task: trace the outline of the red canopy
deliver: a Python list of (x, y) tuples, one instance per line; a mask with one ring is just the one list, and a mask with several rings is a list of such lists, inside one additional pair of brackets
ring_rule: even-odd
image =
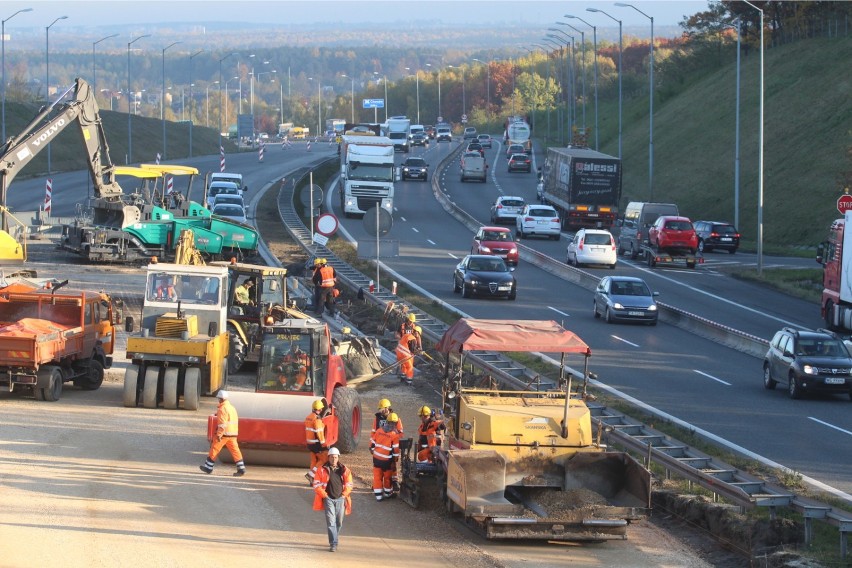
[(554, 321), (526, 320), (494, 320), (462, 318), (447, 330), (436, 346), (437, 350), (442, 353), (469, 351), (548, 352), (579, 353), (586, 353), (589, 349), (587, 345), (573, 333), (565, 329)]

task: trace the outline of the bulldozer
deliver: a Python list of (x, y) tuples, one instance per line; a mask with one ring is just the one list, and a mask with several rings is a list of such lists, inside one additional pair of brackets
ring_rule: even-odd
[(400, 495), (408, 504), (416, 504), (422, 475), (435, 474), (443, 500), (449, 512), (461, 514), (466, 522), (489, 539), (538, 539), (572, 541), (597, 541), (627, 538), (627, 525), (646, 516), (650, 513), (650, 472), (627, 453), (611, 451), (601, 442), (601, 429), (594, 433), (590, 410), (582, 393), (571, 392), (571, 378), (565, 379), (564, 356), (573, 352), (585, 356), (584, 377), (588, 374), (589, 347), (575, 335), (554, 322), (462, 319), (449, 328), (435, 348), (440, 352), (463, 359), (465, 352), (506, 350), (562, 353), (559, 384), (540, 390), (502, 390), (462, 385), (462, 381), (448, 372), (445, 377), (443, 410), (447, 421), (448, 441), (434, 452), (433, 463), (402, 468), (405, 474)]

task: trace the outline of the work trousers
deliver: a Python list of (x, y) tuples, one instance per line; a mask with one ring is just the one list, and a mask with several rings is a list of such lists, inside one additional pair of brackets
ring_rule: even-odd
[(211, 445), (208, 457), (211, 462), (215, 462), (216, 459), (223, 447), (227, 447), (235, 463), (239, 464), (244, 460), (238, 444), (236, 436), (224, 436), (220, 439), (214, 439)]
[(327, 460), (328, 456), (328, 449), (324, 449), (319, 452), (310, 451), (310, 459), (311, 457), (310, 468), (308, 475), (312, 478), (314, 478), (318, 468), (323, 466)]

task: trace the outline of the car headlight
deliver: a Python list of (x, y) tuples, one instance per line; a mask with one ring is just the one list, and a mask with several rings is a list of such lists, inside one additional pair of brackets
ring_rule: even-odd
[(646, 309), (649, 311), (657, 311), (657, 307), (655, 304), (650, 306)]
[(408, 172), (409, 170), (409, 168), (408, 167), (404, 167), (403, 170), (404, 172)]
[(491, 253), (491, 249), (490, 248), (485, 246), (481, 246), (480, 249), (483, 253)]
[(818, 374), (818, 372), (817, 368), (811, 365), (804, 365), (802, 369), (805, 374), (810, 375), (814, 375)]
[(476, 286), (477, 284), (477, 280), (473, 278), (471, 278), (469, 282), (470, 282), (471, 285)]
[(618, 302), (616, 302), (613, 304), (613, 308), (616, 309), (620, 310), (624, 309), (624, 306)]

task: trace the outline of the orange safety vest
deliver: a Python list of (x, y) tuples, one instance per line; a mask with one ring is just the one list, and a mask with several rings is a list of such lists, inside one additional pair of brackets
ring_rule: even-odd
[(321, 284), (321, 288), (330, 288), (334, 286), (335, 282), (335, 275), (333, 267), (327, 265), (320, 267), (320, 275), (322, 279)]
[(412, 333), (405, 333), (401, 338), (397, 347), (397, 356), (398, 360), (404, 359), (412, 356), (411, 349), (418, 344), (416, 338)]
[(383, 429), (379, 429), (372, 438), (372, 453), (374, 460), (385, 462), (399, 457), (399, 434), (395, 429), (388, 432)]
[[(315, 495), (313, 503), (313, 510), (324, 510), (323, 499), (327, 496), (326, 489), (330, 474), (328, 463), (317, 469), (313, 484)], [(351, 493), (353, 489), (353, 477), (350, 469), (341, 463), (340, 466), (342, 469), (343, 489), (342, 494), (345, 500), (345, 515), (351, 514)]]
[(437, 431), (446, 429), (443, 422), (432, 419), (430, 419), (425, 422), (422, 422), (418, 430), (419, 436), (418, 443), (421, 449), (436, 446), (440, 437)]
[[(373, 426), (371, 433), (371, 441), (373, 435), (379, 430), (383, 427), (387, 420), (388, 419), (379, 412), (375, 414)], [(400, 417), (396, 426), (396, 430), (399, 434), (401, 438), (404, 431), (403, 427), (403, 423)]]
[(162, 284), (157, 287), (157, 299), (171, 299), (175, 297), (175, 290), (172, 284)]
[(222, 400), (219, 404), (217, 408), (216, 418), (217, 422), (217, 436), (223, 436), (234, 437), (238, 436), (238, 415), (236, 410), (232, 404), (227, 400)]
[(322, 420), (317, 413), (313, 411), (305, 418), (306, 441), (308, 446), (325, 445), (325, 436), (324, 434), (325, 426)]

